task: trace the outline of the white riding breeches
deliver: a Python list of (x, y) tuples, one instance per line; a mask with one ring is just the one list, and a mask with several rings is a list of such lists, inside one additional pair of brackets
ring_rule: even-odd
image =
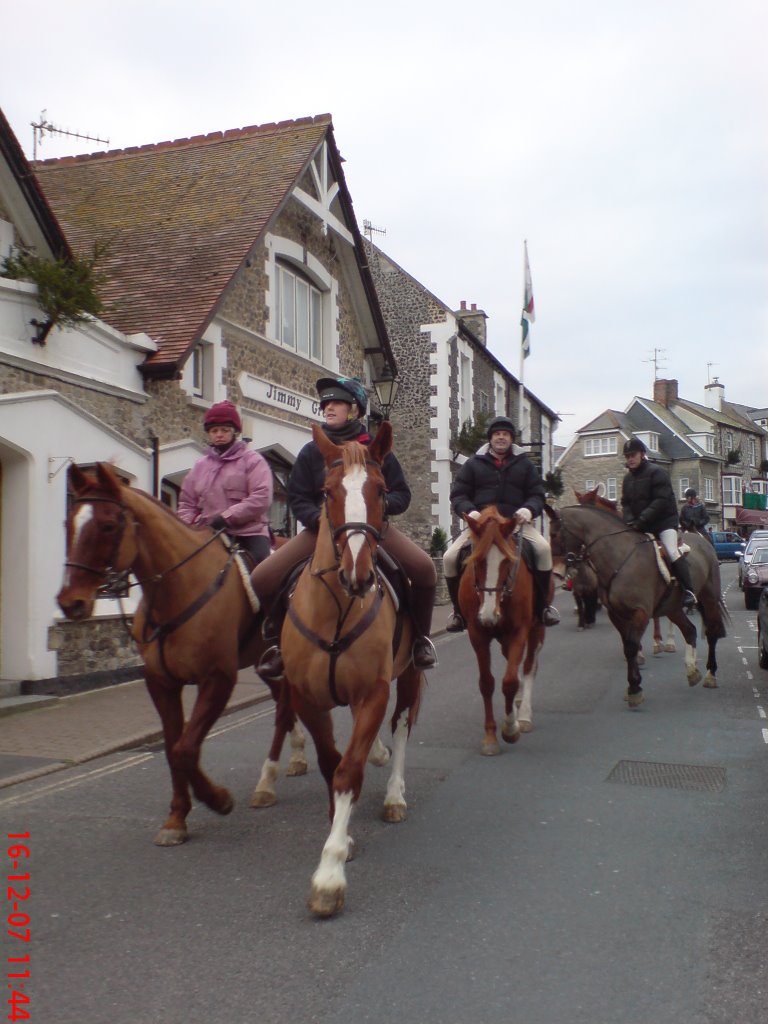
[[(537, 570), (549, 572), (552, 568), (552, 557), (550, 545), (544, 536), (530, 523), (526, 523), (521, 527), (520, 532), (524, 538), (530, 542), (534, 551), (534, 559)], [(446, 578), (455, 578), (458, 574), (457, 562), (459, 554), (463, 546), (471, 540), (471, 531), (467, 526), (446, 550), (443, 556), (444, 574)]]
[(671, 562), (675, 562), (681, 557), (678, 545), (678, 536), (676, 530), (670, 528), (660, 532), (658, 538), (669, 558)]

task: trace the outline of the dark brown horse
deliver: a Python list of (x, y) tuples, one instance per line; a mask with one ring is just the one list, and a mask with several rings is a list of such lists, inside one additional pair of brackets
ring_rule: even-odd
[[(573, 506), (561, 509), (551, 531), (553, 552), (564, 557), (569, 553), (589, 561), (597, 574), (602, 599), (612, 623), (621, 635), (627, 666), (628, 691), (627, 700), (630, 707), (638, 707), (644, 699), (638, 662), (641, 638), (653, 615), (667, 615), (680, 630), (686, 642), (686, 670), (689, 686), (700, 682), (701, 675), (696, 665), (696, 627), (683, 610), (680, 589), (664, 577), (657, 561), (656, 547), (648, 536), (624, 526), (611, 511), (592, 506)], [(706, 687), (716, 687), (716, 644), (726, 634), (727, 611), (722, 600), (719, 567), (712, 544), (697, 535), (685, 535), (690, 548), (687, 558), (708, 644)]]
[[(70, 472), (75, 498), (67, 523), (67, 558), (63, 585), (56, 599), (67, 618), (81, 622), (92, 614), (95, 597), (108, 580), (132, 572), (142, 588), (142, 599), (134, 617), (132, 631), (143, 660), (146, 685), (161, 719), (173, 788), (170, 815), (154, 839), (158, 846), (176, 846), (188, 838), (186, 819), (191, 807), (190, 788), (195, 797), (219, 814), (228, 814), (234, 805), (229, 791), (212, 783), (200, 767), (200, 751), (205, 737), (224, 710), (236, 682), (238, 669), (255, 664), (264, 646), (233, 551), (210, 529), (190, 529), (160, 502), (140, 490), (124, 485), (107, 465), (97, 463), (95, 479), (73, 466)], [(287, 696), (278, 685), (272, 691), (277, 704), (275, 734), (267, 765), (276, 766), (286, 734), (292, 733), (293, 755), (288, 774), (302, 774), (306, 769), (301, 731), (297, 729)], [(189, 720), (185, 722), (181, 691), (186, 683), (197, 684), (198, 693)], [(254, 805), (264, 805), (257, 786)]]
[[(397, 678), (395, 706), (391, 721), (393, 741), (392, 768), (382, 814), (388, 822), (401, 822), (406, 816), (404, 773), (406, 743), (419, 707), (423, 676), (413, 665), (411, 654), (413, 633), (409, 618), (398, 612), (393, 595), (377, 569), (378, 544), (384, 529), (385, 481), (380, 467), (392, 444), (391, 425), (385, 420), (368, 448), (352, 442), (337, 447), (317, 425), (312, 434), (325, 459), (325, 498), (314, 555), (302, 573), (292, 595), (281, 635), (281, 647), (294, 709), (316, 743), (319, 767), (329, 787), (331, 829), (313, 878), (309, 906), (317, 916), (330, 917), (343, 907), (347, 885), (344, 867), (352, 846), (348, 825), (363, 785), (364, 768), (386, 713), (392, 678)], [(331, 712), (336, 705), (349, 705), (353, 719), (352, 733), (343, 757), (336, 748)]]
[[(467, 561), (459, 587), (459, 605), (478, 664), (479, 684), (485, 712), (485, 730), (481, 750), (484, 755), (500, 754), (493, 708), (494, 679), (491, 669), (491, 644), (497, 640), (507, 662), (502, 683), (505, 712), (502, 721), (502, 738), (509, 743), (517, 742), (521, 733), (532, 730), (532, 689), (545, 630), (534, 614), (533, 576), (521, 556), (519, 542), (515, 538), (516, 522), (502, 516), (494, 506), (487, 506), (478, 518), (464, 517), (473, 535), (473, 551)], [(517, 695), (522, 681), (522, 695)]]

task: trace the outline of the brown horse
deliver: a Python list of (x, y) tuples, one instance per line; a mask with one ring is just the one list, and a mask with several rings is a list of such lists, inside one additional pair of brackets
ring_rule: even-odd
[[(365, 763), (386, 714), (392, 678), (397, 678), (397, 696), (391, 723), (393, 739), (392, 770), (384, 803), (384, 820), (397, 823), (405, 819), (404, 768), (406, 743), (417, 714), (423, 679), (410, 658), (413, 636), (410, 621), (397, 611), (394, 597), (377, 570), (377, 552), (384, 524), (385, 481), (380, 467), (392, 444), (391, 424), (385, 420), (368, 448), (353, 442), (337, 447), (317, 425), (312, 434), (326, 462), (325, 498), (314, 555), (297, 582), (281, 632), (281, 646), (294, 709), (316, 743), (319, 767), (329, 787), (331, 829), (313, 878), (309, 906), (314, 914), (327, 918), (342, 908), (346, 891), (345, 864), (353, 846), (348, 824), (362, 789)], [(343, 757), (336, 748), (331, 712), (336, 705), (349, 705), (353, 720), (351, 736)]]
[[(627, 666), (628, 691), (627, 700), (630, 707), (638, 707), (644, 699), (638, 665), (640, 642), (649, 620), (653, 615), (667, 615), (682, 632), (686, 645), (686, 670), (689, 686), (700, 682), (701, 675), (696, 665), (696, 627), (683, 610), (680, 589), (665, 579), (658, 565), (655, 547), (648, 536), (624, 526), (613, 513), (599, 507), (578, 505), (561, 509), (551, 531), (553, 552), (563, 556), (570, 552), (589, 561), (597, 575), (602, 597), (612, 623), (621, 635)], [(704, 687), (716, 687), (716, 641), (726, 635), (725, 626), (728, 617), (722, 598), (718, 563), (712, 544), (697, 535), (686, 535), (691, 551), (686, 555), (708, 643), (707, 674)]]
[[(188, 839), (186, 819), (191, 807), (190, 793), (220, 815), (231, 812), (234, 800), (225, 788), (212, 784), (199, 765), (200, 751), (205, 737), (224, 710), (236, 682), (238, 669), (255, 664), (264, 644), (232, 550), (212, 530), (188, 528), (162, 503), (139, 490), (124, 485), (107, 465), (97, 464), (95, 479), (73, 466), (70, 472), (76, 499), (67, 521), (67, 556), (64, 581), (56, 600), (70, 620), (82, 621), (92, 614), (95, 598), (109, 580), (134, 573), (143, 595), (133, 621), (132, 633), (143, 659), (146, 685), (161, 719), (173, 788), (170, 815), (154, 839), (157, 846), (175, 846)], [(297, 730), (287, 696), (277, 686), (272, 692), (277, 703), (276, 726), (270, 758), (278, 762), (285, 734), (291, 733), (294, 752), (288, 774), (301, 774), (306, 771), (301, 730)], [(197, 684), (198, 692), (189, 720), (185, 723), (181, 694), (186, 683)]]
[[(667, 638), (663, 636), (660, 616), (653, 616), (653, 654), (657, 655), (661, 653), (674, 653), (676, 648), (673, 623), (667, 619)], [(602, 485), (598, 484), (595, 488), (583, 493), (574, 489), (577, 501), (582, 505), (592, 505), (606, 509), (621, 518), (617, 502), (600, 494), (600, 489)], [(584, 593), (590, 595), (590, 599), (599, 603), (597, 580), (593, 571), (584, 560), (580, 559), (574, 563), (574, 572), (580, 576)], [(641, 663), (644, 661), (642, 649), (638, 656)]]
[[(485, 709), (485, 731), (481, 751), (488, 756), (500, 753), (493, 707), (495, 681), (491, 671), (491, 643), (497, 639), (507, 663), (502, 684), (506, 712), (502, 720), (502, 738), (509, 743), (516, 743), (521, 733), (532, 730), (532, 688), (538, 664), (538, 655), (544, 641), (545, 628), (534, 615), (534, 585), (531, 573), (521, 556), (519, 544), (515, 539), (516, 522), (502, 516), (495, 506), (487, 506), (478, 518), (464, 517), (473, 535), (473, 551), (467, 561), (459, 587), (459, 604), (478, 663), (479, 687)], [(518, 695), (522, 665), (522, 695)]]

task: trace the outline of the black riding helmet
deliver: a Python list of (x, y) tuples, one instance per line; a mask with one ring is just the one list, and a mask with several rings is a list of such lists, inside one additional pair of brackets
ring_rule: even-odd
[(486, 435), (489, 442), (494, 431), (505, 430), (510, 433), (514, 442), (516, 435), (516, 429), (512, 420), (505, 416), (500, 416), (493, 419), (488, 425)]
[(367, 394), (361, 382), (354, 378), (339, 377), (335, 378), (322, 378), (317, 381), (316, 387), (320, 400), (321, 410), (325, 403), (332, 400), (337, 400), (358, 405), (359, 415), (364, 416), (367, 409)]
[(635, 437), (631, 437), (624, 445), (623, 450), (624, 457), (634, 452), (638, 452), (642, 454), (647, 454), (647, 449), (644, 443), (639, 439)]
[(684, 498), (698, 497), (697, 489), (690, 487), (684, 491)]

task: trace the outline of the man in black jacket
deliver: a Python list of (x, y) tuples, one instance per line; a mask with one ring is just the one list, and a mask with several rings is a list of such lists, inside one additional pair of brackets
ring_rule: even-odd
[[(488, 449), (469, 458), (459, 469), (450, 492), (451, 505), (456, 515), (478, 516), (485, 507), (495, 505), (504, 517), (517, 519), (521, 534), (533, 546), (536, 568), (534, 574), (536, 613), (544, 625), (551, 626), (560, 622), (558, 610), (549, 604), (552, 564), (551, 550), (547, 541), (533, 525), (532, 520), (542, 514), (545, 497), (544, 484), (538, 471), (528, 456), (514, 446), (515, 426), (509, 418), (503, 416), (493, 419), (487, 429)], [(467, 527), (449, 547), (443, 556), (444, 574), (455, 612), (446, 627), (449, 632), (460, 632), (465, 626), (458, 605), (458, 556), (461, 549), (468, 541), (470, 532)]]
[(671, 572), (680, 584), (683, 594), (683, 607), (686, 612), (692, 610), (696, 603), (688, 563), (679, 553), (677, 533), (678, 517), (676, 500), (669, 476), (662, 467), (648, 461), (645, 443), (634, 437), (625, 443), (623, 451), (629, 472), (625, 475), (622, 486), (622, 514), (625, 523), (638, 531), (652, 533), (662, 544), (669, 558)]
[(690, 486), (684, 493), (685, 503), (680, 511), (679, 518), (680, 528), (684, 531), (695, 531), (704, 532), (709, 522), (709, 516), (703, 503), (698, 500), (697, 491)]

